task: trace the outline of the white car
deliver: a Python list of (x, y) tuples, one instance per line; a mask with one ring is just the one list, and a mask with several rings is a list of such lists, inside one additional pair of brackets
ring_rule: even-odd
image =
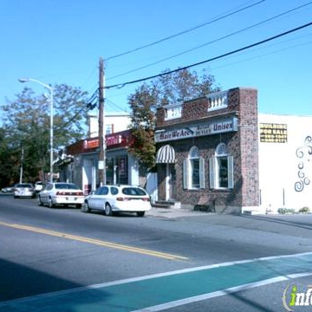
[(38, 193), (43, 189), (43, 182), (41, 181), (37, 181), (35, 184), (35, 192)]
[(1, 191), (4, 193), (13, 193), (15, 188), (17, 184), (12, 185), (4, 188), (3, 187)]
[(39, 206), (46, 205), (51, 208), (60, 205), (65, 206), (70, 205), (74, 205), (78, 208), (80, 208), (84, 202), (85, 197), (82, 190), (72, 183), (58, 182), (53, 183), (48, 183), (44, 189), (38, 194), (38, 202)]
[(20, 184), (16, 184), (14, 188), (14, 198), (28, 197), (33, 198), (35, 195), (35, 191), (33, 185), (30, 183), (18, 183)]
[(94, 210), (104, 211), (107, 216), (111, 216), (113, 213), (122, 212), (135, 212), (138, 216), (143, 217), (146, 211), (151, 209), (150, 197), (146, 191), (142, 188), (134, 186), (128, 185), (105, 185), (100, 187), (94, 192), (87, 196), (84, 203), (82, 207), (82, 211), (87, 212)]

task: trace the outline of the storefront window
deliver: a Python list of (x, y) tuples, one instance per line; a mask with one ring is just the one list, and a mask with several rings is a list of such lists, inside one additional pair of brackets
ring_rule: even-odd
[(106, 178), (107, 184), (114, 184), (114, 158), (106, 158)]
[(218, 160), (218, 170), (219, 186), (227, 188), (228, 186), (228, 161), (227, 157), (219, 157)]
[(189, 157), (188, 158), (184, 160), (183, 167), (183, 180), (184, 188), (187, 189), (195, 189), (204, 188), (205, 182), (204, 158), (200, 157), (200, 156), (198, 148), (194, 146), (195, 147), (192, 147), (189, 153)]
[(116, 157), (106, 158), (106, 178), (107, 184), (127, 184), (129, 183), (128, 178), (128, 168), (127, 157), (125, 156), (119, 156), (121, 157)]
[(191, 187), (194, 188), (199, 188), (199, 154), (198, 149), (197, 147), (193, 147), (190, 152), (190, 169), (191, 183)]
[(117, 183), (120, 184), (128, 184), (128, 169), (127, 158), (125, 157), (120, 157), (118, 158), (117, 159), (117, 165), (118, 163), (117, 172)]
[(209, 158), (209, 170), (210, 184), (210, 188), (220, 189), (221, 188), (233, 188), (234, 184), (233, 175), (233, 157), (229, 153), (225, 144), (221, 143), (216, 147), (215, 157)]

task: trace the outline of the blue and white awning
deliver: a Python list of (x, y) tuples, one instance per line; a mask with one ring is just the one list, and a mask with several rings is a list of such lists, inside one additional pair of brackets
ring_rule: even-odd
[(175, 163), (175, 152), (173, 147), (169, 145), (164, 145), (157, 151), (156, 158), (156, 163), (158, 164)]

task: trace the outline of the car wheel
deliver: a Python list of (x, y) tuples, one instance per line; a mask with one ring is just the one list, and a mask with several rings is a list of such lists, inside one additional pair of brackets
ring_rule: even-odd
[(112, 216), (113, 214), (112, 208), (111, 207), (109, 203), (106, 203), (105, 206), (105, 215), (108, 216)]
[(143, 217), (145, 215), (145, 211), (139, 211), (141, 212), (137, 212), (137, 216), (139, 217)]
[(85, 212), (86, 213), (92, 212), (91, 211), (89, 207), (87, 200), (81, 207), (81, 211)]
[(38, 196), (38, 204), (39, 206), (43, 206), (43, 203), (40, 196)]
[(48, 202), (48, 206), (49, 208), (53, 208), (54, 206), (54, 205), (51, 198), (49, 198)]

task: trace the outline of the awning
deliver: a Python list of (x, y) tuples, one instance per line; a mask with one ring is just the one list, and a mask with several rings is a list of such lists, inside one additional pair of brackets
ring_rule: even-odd
[(156, 157), (156, 163), (160, 164), (163, 163), (175, 163), (175, 152), (173, 147), (169, 145), (164, 145), (166, 146), (162, 146), (157, 152)]

